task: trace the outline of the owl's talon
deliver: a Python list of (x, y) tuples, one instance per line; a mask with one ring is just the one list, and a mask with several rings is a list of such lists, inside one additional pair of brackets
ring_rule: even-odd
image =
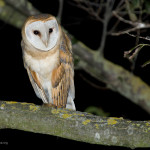
[(53, 104), (49, 103), (44, 103), (43, 105), (44, 107), (48, 107), (57, 108), (57, 106)]

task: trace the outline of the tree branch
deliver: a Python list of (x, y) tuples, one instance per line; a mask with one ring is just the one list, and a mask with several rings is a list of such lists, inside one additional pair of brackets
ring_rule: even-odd
[(7, 5), (4, 1), (3, 5), (0, 6), (0, 19), (9, 24), (13, 25), (14, 27), (21, 28), (27, 16), (24, 15), (19, 12), (9, 5)]
[(32, 104), (26, 103), (12, 102), (0, 101), (0, 129), (8, 128), (12, 129), (16, 129), (38, 133), (53, 135), (69, 139), (95, 144), (111, 145), (116, 146), (121, 146), (133, 148), (140, 147), (150, 147), (150, 121), (132, 121), (126, 120), (122, 118), (118, 118), (108, 117), (110, 118), (95, 116), (87, 113), (72, 111), (65, 109), (60, 109), (48, 108), (39, 106)]
[[(85, 1), (73, 0), (74, 3), (70, 2), (71, 5), (74, 6), (75, 6), (87, 12), (91, 17), (92, 18), (97, 20), (103, 23), (103, 19), (99, 16), (99, 14), (103, 5), (102, 3), (98, 4), (93, 2), (87, 1)], [(94, 6), (98, 9), (97, 10), (93, 9), (93, 5)]]
[(110, 1), (107, 1), (106, 4), (104, 16), (103, 23), (103, 28), (101, 38), (100, 47), (98, 49), (99, 53), (100, 54), (98, 55), (103, 57), (104, 53), (105, 44), (107, 36), (107, 30), (108, 24), (110, 20), (112, 14), (111, 13), (114, 3), (114, 0)]
[(134, 31), (139, 31), (137, 30), (143, 29), (150, 28), (150, 24), (144, 23), (140, 21), (141, 22), (135, 22), (128, 20), (125, 19), (118, 15), (116, 11), (113, 11), (113, 15), (121, 21), (132, 26), (132, 28), (127, 29), (123, 31), (113, 32), (115, 33), (111, 32), (108, 34), (111, 34), (113, 36), (118, 36), (123, 34), (127, 34)]
[(59, 7), (58, 11), (57, 18), (61, 24), (62, 17), (63, 9), (64, 0), (59, 0)]
[(39, 14), (40, 13), (36, 8), (32, 7), (32, 4), (26, 0), (18, 0), (20, 1), (16, 0), (2, 0), (6, 2), (5, 3), (13, 7), (17, 10), (23, 14), (27, 16), (32, 15)]
[(106, 83), (107, 87), (114, 91), (116, 91), (144, 109), (149, 113), (150, 113), (150, 87), (138, 77), (134, 75), (120, 66), (104, 58), (99, 58), (101, 59), (97, 60), (97, 53), (96, 53), (90, 49), (80, 42), (77, 42), (77, 43), (73, 45), (74, 52), (80, 59), (80, 61), (78, 65), (82, 68), (92, 76), (101, 81), (105, 83)]

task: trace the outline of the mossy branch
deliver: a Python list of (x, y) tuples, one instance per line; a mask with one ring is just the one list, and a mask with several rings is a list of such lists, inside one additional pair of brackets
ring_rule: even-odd
[(0, 129), (8, 128), (13, 129), (17, 129), (25, 131), (30, 131), (30, 132), (47, 134), (61, 137), (74, 140), (79, 141), (95, 144), (110, 145), (117, 146), (121, 146), (133, 148), (140, 147), (150, 147), (150, 121), (134, 121), (126, 120), (122, 118), (105, 117), (101, 117), (93, 115), (86, 113), (76, 111), (72, 111), (65, 109), (59, 109), (49, 108), (28, 103), (12, 102), (0, 101)]
[(122, 67), (104, 58), (97, 58), (97, 53), (93, 51), (80, 42), (77, 42), (77, 43), (73, 45), (74, 53), (76, 55), (80, 58), (79, 64), (77, 64), (92, 76), (101, 81), (105, 83), (106, 83), (107, 87), (110, 89), (119, 93), (134, 103), (138, 105), (149, 113), (150, 113), (150, 86), (143, 81), (142, 82), (141, 78), (131, 73)]

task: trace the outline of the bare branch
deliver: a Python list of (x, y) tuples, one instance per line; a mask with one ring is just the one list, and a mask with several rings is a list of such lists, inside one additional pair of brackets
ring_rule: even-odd
[(103, 56), (105, 43), (106, 41), (107, 33), (107, 29), (109, 21), (112, 15), (113, 14), (111, 14), (114, 3), (114, 0), (109, 1), (109, 0), (106, 2), (104, 17), (103, 22), (103, 27), (101, 39), (100, 47), (98, 48), (99, 54), (99, 56)]
[[(150, 41), (150, 37), (149, 36), (145, 37), (141, 36), (138, 36), (140, 39), (144, 39), (145, 40)], [(127, 33), (128, 35), (136, 38), (137, 36), (137, 35), (131, 34), (132, 33)]]
[(138, 23), (128, 20), (127, 20), (118, 15), (116, 11), (113, 11), (112, 14), (121, 21), (125, 23), (129, 24), (133, 26), (136, 26), (137, 24)]
[[(73, 2), (75, 2), (75, 6), (87, 12), (90, 16), (91, 17), (94, 19), (96, 19), (98, 21), (103, 22), (103, 19), (99, 16), (100, 10), (99, 9), (103, 6), (101, 2), (99, 5), (97, 4), (98, 3), (88, 2), (84, 0), (83, 1), (77, 0), (73, 0)], [(94, 10), (93, 8), (93, 4), (95, 6), (96, 5), (97, 6), (97, 10)], [(70, 4), (74, 5), (73, 3)]]
[(105, 86), (101, 86), (96, 84), (89, 80), (81, 74), (80, 73), (80, 77), (87, 83), (91, 86), (97, 89), (102, 90), (107, 90), (109, 89)]
[(150, 46), (149, 44), (139, 44), (137, 45), (133, 48), (131, 50), (127, 51), (124, 52), (124, 57), (130, 59), (128, 60), (133, 60), (138, 54), (141, 49), (145, 46)]
[(117, 11), (113, 11), (113, 15), (118, 18), (118, 20), (122, 21), (123, 22), (132, 26), (133, 27), (126, 30), (117, 32), (109, 32), (110, 35), (117, 36), (124, 34), (129, 34), (131, 32), (136, 31), (141, 29), (150, 28), (150, 24), (148, 24), (141, 22), (135, 22), (128, 20), (125, 19), (120, 16), (115, 12)]
[(59, 0), (59, 8), (57, 18), (61, 24), (62, 15), (63, 11), (63, 8), (64, 0)]

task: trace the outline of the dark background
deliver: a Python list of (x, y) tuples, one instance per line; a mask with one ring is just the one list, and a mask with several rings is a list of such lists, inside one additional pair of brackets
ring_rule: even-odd
[[(20, 47), (21, 39), (21, 31), (3, 22), (0, 22), (0, 37), (1, 41), (0, 56), (0, 67), (1, 71), (0, 76), (0, 99), (3, 100), (25, 102), (35, 103), (36, 104), (41, 105), (42, 101), (36, 97), (28, 78), (26, 71), (23, 66), (21, 46)], [(99, 86), (105, 87), (105, 84), (98, 81), (89, 75), (85, 72), (81, 70), (75, 70), (75, 83), (76, 95), (75, 101), (76, 107), (78, 111), (83, 111), (89, 106), (95, 106), (101, 108), (106, 112), (110, 113), (110, 116), (123, 117), (127, 119), (138, 120), (150, 120), (150, 116), (142, 109), (117, 93), (110, 91), (109, 89), (101, 90), (93, 87), (83, 79), (87, 79), (91, 81), (95, 84)], [(15, 130), (6, 129), (4, 130), (0, 130), (0, 141), (7, 141), (9, 145), (0, 145), (5, 147), (12, 146), (28, 146), (31, 144), (44, 147), (48, 146), (47, 149), (53, 148), (55, 149), (60, 148), (78, 148), (81, 146), (87, 147), (90, 149), (115, 150), (126, 150), (129, 148), (112, 147), (102, 146), (83, 143), (52, 136), (47, 135), (37, 134)], [(97, 49), (99, 45), (101, 36), (102, 28), (101, 24), (97, 21), (91, 20), (88, 14), (82, 10), (71, 5), (69, 1), (65, 0), (64, 5), (62, 20), (62, 26), (65, 28), (79, 40), (83, 42), (88, 46), (93, 49)], [(129, 70), (131, 65), (127, 59), (123, 58), (123, 53), (128, 50), (132, 48), (135, 44), (135, 39), (127, 35), (121, 35), (123, 36), (116, 37), (108, 36), (106, 41), (105, 50), (105, 57), (113, 62), (122, 66)], [(144, 48), (140, 53), (138, 57), (134, 73), (142, 78), (146, 83), (150, 84), (149, 76), (150, 74), (150, 66), (144, 67), (146, 68), (141, 68), (141, 65), (150, 58), (150, 52), (148, 48)], [(56, 16), (58, 11), (59, 4), (57, 0), (49, 1), (34, 0), (30, 0), (37, 9), (44, 13), (50, 13)], [(147, 43), (144, 41), (139, 41), (142, 43)], [(149, 30), (147, 30), (147, 34), (149, 34)]]

